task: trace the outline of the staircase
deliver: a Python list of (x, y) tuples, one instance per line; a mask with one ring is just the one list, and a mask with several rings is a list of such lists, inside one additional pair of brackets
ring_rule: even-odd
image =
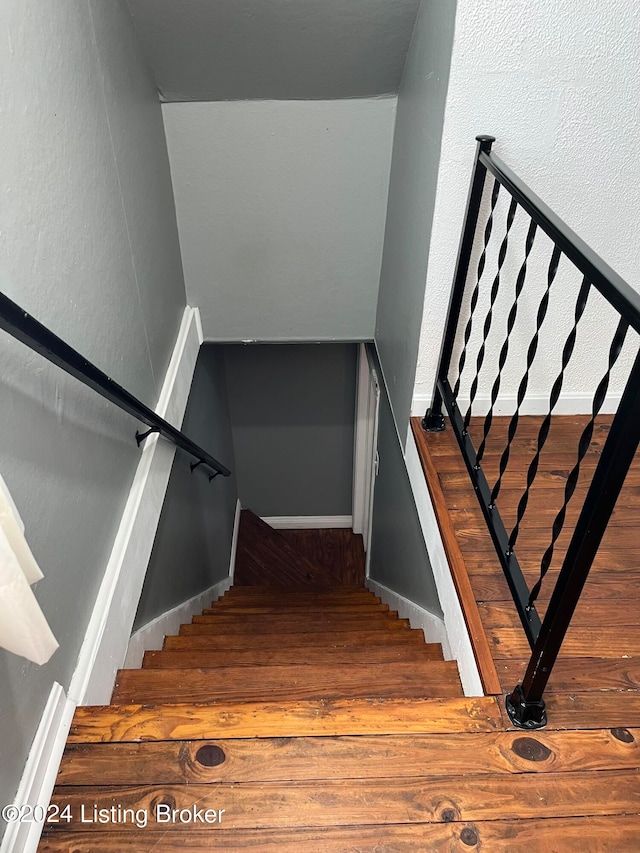
[[(246, 512), (242, 520), (234, 587), (156, 651), (146, 652), (142, 669), (120, 671), (110, 706), (77, 708), (50, 807), (60, 818), (46, 824), (39, 849), (51, 853), (120, 853), (124, 850), (170, 853), (204, 851), (279, 853), (416, 853), (438, 851), (509, 853), (513, 850), (635, 853), (638, 849), (640, 730), (633, 728), (634, 709), (620, 708), (609, 731), (586, 723), (582, 729), (527, 733), (512, 731), (496, 697), (462, 698), (456, 665), (363, 587), (350, 583), (362, 570), (351, 534), (319, 532), (305, 536), (276, 532)], [(573, 697), (572, 718), (584, 711), (579, 695)], [(323, 555), (319, 543), (327, 538), (332, 544)]]

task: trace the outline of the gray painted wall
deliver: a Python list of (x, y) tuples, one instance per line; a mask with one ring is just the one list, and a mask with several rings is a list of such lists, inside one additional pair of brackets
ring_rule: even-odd
[(316, 345), (262, 345), (225, 347), (225, 355), (239, 494), (242, 504), (262, 516), (319, 515), (350, 515), (352, 510), (352, 480), (357, 348), (354, 344)]
[(375, 336), (395, 418), (404, 442), (408, 428), (423, 309), (430, 235), (436, 192), (444, 114), (454, 30), (456, 4), (422, 0), (399, 93), (377, 314)]
[[(60, 0), (43, 11), (38, 0), (7, 0), (1, 5), (0, 90), (0, 173), (2, 254), (0, 262), (0, 288), (133, 392), (154, 405), (174, 343), (185, 302), (175, 218), (161, 115), (155, 88), (138, 50), (127, 9), (114, 0)], [(26, 524), (26, 535), (46, 577), (33, 589), (61, 646), (48, 664), (40, 668), (0, 649), (0, 803), (11, 802), (53, 681), (68, 687), (139, 456), (134, 439), (136, 423), (4, 334), (0, 333), (0, 468)]]
[(373, 96), (397, 91), (419, 0), (304, 0), (218, 0), (211, 2), (194, 0), (128, 0), (140, 37), (161, 92), (167, 100), (323, 99)]
[(165, 104), (163, 108), (175, 195), (188, 299), (201, 309), (205, 339), (212, 341), (260, 340), (265, 341), (365, 340), (373, 337), (380, 270), (396, 99), (374, 100)]
[(438, 616), (443, 617), (432, 571), (405, 463), (403, 449), (399, 439), (385, 386), (381, 383), (378, 447), (379, 459), (379, 470), (375, 485), (370, 566), (370, 577)]
[(210, 483), (208, 479), (208, 471), (197, 469), (192, 473), (190, 469), (191, 458), (179, 451), (176, 455), (133, 629), (138, 628), (228, 576), (237, 494), (234, 456), (223, 353), (218, 347), (203, 347), (200, 352), (183, 426), (185, 433), (233, 471), (228, 478), (219, 476)]

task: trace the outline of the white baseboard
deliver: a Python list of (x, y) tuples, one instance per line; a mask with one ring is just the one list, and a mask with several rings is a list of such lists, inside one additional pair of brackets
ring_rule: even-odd
[[(77, 704), (104, 704), (109, 702), (117, 670), (123, 664), (163, 504), (175, 451), (172, 444), (153, 435), (146, 440), (87, 630), (69, 690), (69, 698)], [(185, 412), (199, 350), (202, 340), (198, 320), (198, 309), (186, 307), (156, 411), (176, 426), (180, 426)]]
[(263, 521), (275, 529), (309, 529), (352, 528), (353, 519), (351, 515), (343, 516), (292, 516), (262, 517)]
[(482, 684), (462, 610), (454, 584), (433, 506), (423, 472), (413, 434), (409, 431), (406, 448), (405, 460), (411, 486), (443, 613), (447, 639), (444, 655), (456, 660), (465, 696), (484, 696)]
[(242, 508), (240, 500), (238, 498), (236, 506), (230, 556), (229, 577), (232, 586), (235, 574), (235, 567), (238, 542), (239, 528)]
[[(75, 703), (66, 697), (61, 685), (54, 682), (31, 748), (14, 802), (18, 806), (47, 807), (49, 803), (75, 709)], [(36, 853), (44, 823), (44, 814), (42, 820), (38, 820), (39, 809), (35, 809), (33, 822), (14, 822), (8, 823), (0, 848), (0, 853)]]
[(212, 602), (222, 596), (233, 584), (241, 508), (240, 500), (237, 500), (230, 554), (229, 575), (206, 590), (157, 617), (132, 634), (130, 638), (124, 663), (124, 668), (131, 669), (140, 667), (146, 650), (161, 650), (165, 636), (177, 633), (181, 624), (190, 621), (193, 616), (198, 614)]
[(365, 581), (367, 588), (377, 596), (391, 609), (397, 611), (400, 618), (409, 619), (411, 628), (422, 629), (427, 643), (437, 643), (442, 646), (444, 655), (447, 660), (452, 659), (444, 623), (441, 618), (385, 586), (369, 578)]
[(230, 587), (232, 583), (231, 579), (227, 577), (195, 596), (156, 618), (131, 635), (123, 668), (134, 669), (141, 667), (145, 650), (161, 650), (165, 636), (177, 634), (181, 625), (191, 620), (193, 616), (199, 614), (214, 601), (221, 597)]
[[(568, 392), (561, 395), (553, 413), (560, 415), (570, 415), (591, 414), (593, 394), (587, 394)], [(520, 410), (521, 415), (544, 415), (548, 414), (549, 399), (548, 395), (529, 395), (524, 400)], [(516, 408), (517, 395), (500, 395), (494, 408), (494, 415), (499, 416), (511, 416)], [(415, 394), (412, 401), (412, 416), (423, 416), (431, 403), (431, 395)], [(490, 396), (486, 394), (479, 394), (474, 402), (473, 414), (484, 416), (490, 410)], [(621, 394), (608, 394), (601, 409), (603, 414), (611, 414), (616, 412), (621, 398)], [(468, 399), (460, 399), (461, 411), (465, 412), (468, 405)]]

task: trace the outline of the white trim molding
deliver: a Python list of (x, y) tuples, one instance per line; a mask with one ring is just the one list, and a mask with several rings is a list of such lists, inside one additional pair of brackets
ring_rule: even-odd
[[(50, 800), (75, 709), (75, 703), (66, 697), (61, 685), (54, 682), (31, 748), (14, 802), (19, 807), (26, 806), (46, 808)], [(35, 810), (33, 823), (19, 821), (8, 823), (0, 848), (0, 853), (36, 853), (44, 823), (44, 814), (42, 820), (38, 820), (38, 810)]]
[(193, 616), (199, 614), (214, 601), (221, 597), (230, 587), (232, 583), (231, 579), (227, 577), (197, 595), (157, 617), (132, 634), (130, 638), (124, 665), (125, 669), (136, 669), (141, 667), (145, 651), (162, 649), (165, 636), (178, 633), (180, 625), (191, 620)]
[(232, 586), (235, 574), (235, 567), (238, 543), (239, 530), (242, 506), (239, 498), (236, 503), (236, 507), (235, 514), (230, 557), (229, 574), (231, 584)]
[(444, 657), (448, 660), (453, 660), (443, 619), (385, 586), (369, 578), (365, 581), (367, 588), (377, 596), (391, 609), (397, 611), (400, 618), (408, 619), (412, 628), (423, 629), (426, 643), (436, 643), (442, 645)]
[(325, 529), (352, 528), (353, 520), (352, 515), (345, 515), (343, 516), (291, 516), (261, 517), (263, 521), (275, 529)]
[[(560, 397), (554, 409), (554, 413), (558, 415), (574, 415), (591, 414), (593, 398), (593, 394), (570, 392), (565, 392)], [(549, 400), (548, 395), (536, 394), (525, 397), (520, 410), (521, 415), (544, 415), (548, 414)], [(517, 403), (516, 395), (499, 395), (494, 410), (494, 416), (511, 416), (515, 411)], [(415, 394), (412, 401), (412, 415), (422, 417), (431, 403), (431, 395), (425, 394)], [(473, 414), (481, 416), (486, 415), (490, 407), (490, 396), (486, 394), (478, 394), (474, 402)], [(620, 394), (610, 394), (606, 396), (601, 410), (602, 414), (612, 414), (616, 412), (621, 398)], [(460, 409), (464, 412), (468, 406), (468, 398), (461, 397), (459, 401)]]
[(431, 499), (423, 472), (413, 434), (410, 429), (407, 441), (405, 460), (410, 482), (442, 609), (447, 638), (447, 642), (443, 646), (446, 656), (456, 660), (465, 696), (471, 697), (484, 695), (482, 684), (462, 610), (455, 587)]
[(235, 567), (241, 507), (239, 499), (236, 505), (228, 576), (202, 592), (157, 617), (132, 634), (130, 638), (123, 667), (128, 669), (139, 668), (142, 664), (145, 650), (161, 650), (165, 636), (175, 634), (179, 631), (180, 625), (191, 620), (193, 616), (201, 613), (203, 609), (222, 596), (232, 586)]
[[(69, 690), (69, 698), (77, 704), (108, 704), (117, 671), (123, 664), (160, 516), (175, 453), (175, 446), (153, 435), (146, 440), (94, 607)], [(156, 411), (161, 416), (178, 427), (182, 424), (201, 343), (197, 309), (186, 307)]]

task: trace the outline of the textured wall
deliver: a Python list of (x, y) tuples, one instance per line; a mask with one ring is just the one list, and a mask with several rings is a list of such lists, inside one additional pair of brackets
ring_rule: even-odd
[(349, 344), (319, 345), (266, 345), (225, 347), (225, 355), (239, 494), (242, 504), (262, 516), (295, 516), (304, 515), (331, 516), (351, 514), (357, 347)]
[[(414, 406), (420, 412), (431, 393), (468, 187), (476, 133), (490, 133), (498, 137), (494, 150), (636, 289), (640, 289), (640, 243), (636, 232), (640, 207), (640, 113), (637, 106), (640, 87), (640, 6), (633, 0), (609, 0), (577, 4), (564, 0), (545, 0), (533, 4), (524, 0), (459, 0), (428, 275)], [(529, 391), (545, 398), (560, 365), (560, 350), (572, 322), (578, 275), (564, 262), (560, 267)], [(566, 376), (565, 391), (582, 399), (590, 394), (603, 373), (614, 320), (600, 298), (592, 296), (578, 337), (578, 355)], [(503, 386), (506, 396), (515, 394), (546, 273), (549, 245), (537, 238)], [(517, 216), (506, 263), (511, 287), (499, 298), (487, 358), (487, 374), (494, 373), (513, 288), (514, 274), (523, 257), (526, 222)], [(487, 293), (496, 270), (497, 244), (488, 257), (477, 328), (483, 324)], [(500, 236), (504, 235), (506, 206), (503, 198), (498, 205), (495, 229)], [(472, 341), (473, 360), (479, 341), (475, 332)], [(620, 365), (629, 364), (629, 346)], [(619, 390), (622, 370), (613, 379)], [(480, 385), (488, 393), (486, 378)]]
[(230, 478), (219, 476), (209, 483), (209, 470), (190, 471), (193, 458), (179, 450), (176, 455), (133, 629), (137, 630), (155, 618), (208, 588), (228, 575), (231, 544), (237, 498), (235, 465), (223, 354), (218, 347), (202, 347), (200, 353), (182, 428), (188, 436), (232, 471)]
[(168, 104), (163, 105), (188, 297), (201, 311), (205, 338), (211, 341), (268, 340), (352, 340), (373, 338), (396, 99), (369, 100)]
[(399, 93), (379, 294), (376, 323), (376, 341), (395, 417), (402, 435), (406, 434), (410, 412), (425, 285), (429, 239), (435, 200), (441, 137), (456, 3), (445, 4), (422, 0)]
[[(148, 403), (154, 405), (177, 333), (185, 299), (162, 120), (155, 89), (139, 53), (126, 7), (112, 0), (61, 0), (43, 9), (39, 0), (8, 0), (1, 5), (0, 91), (0, 171), (2, 256), (0, 262), (0, 289)], [(2, 370), (0, 417), (0, 469), (24, 518), (28, 539), (45, 575), (34, 591), (62, 647), (42, 669), (0, 650), (0, 803), (12, 801), (43, 708), (54, 680), (68, 687), (139, 455), (134, 440), (135, 422), (6, 335), (0, 334)]]

